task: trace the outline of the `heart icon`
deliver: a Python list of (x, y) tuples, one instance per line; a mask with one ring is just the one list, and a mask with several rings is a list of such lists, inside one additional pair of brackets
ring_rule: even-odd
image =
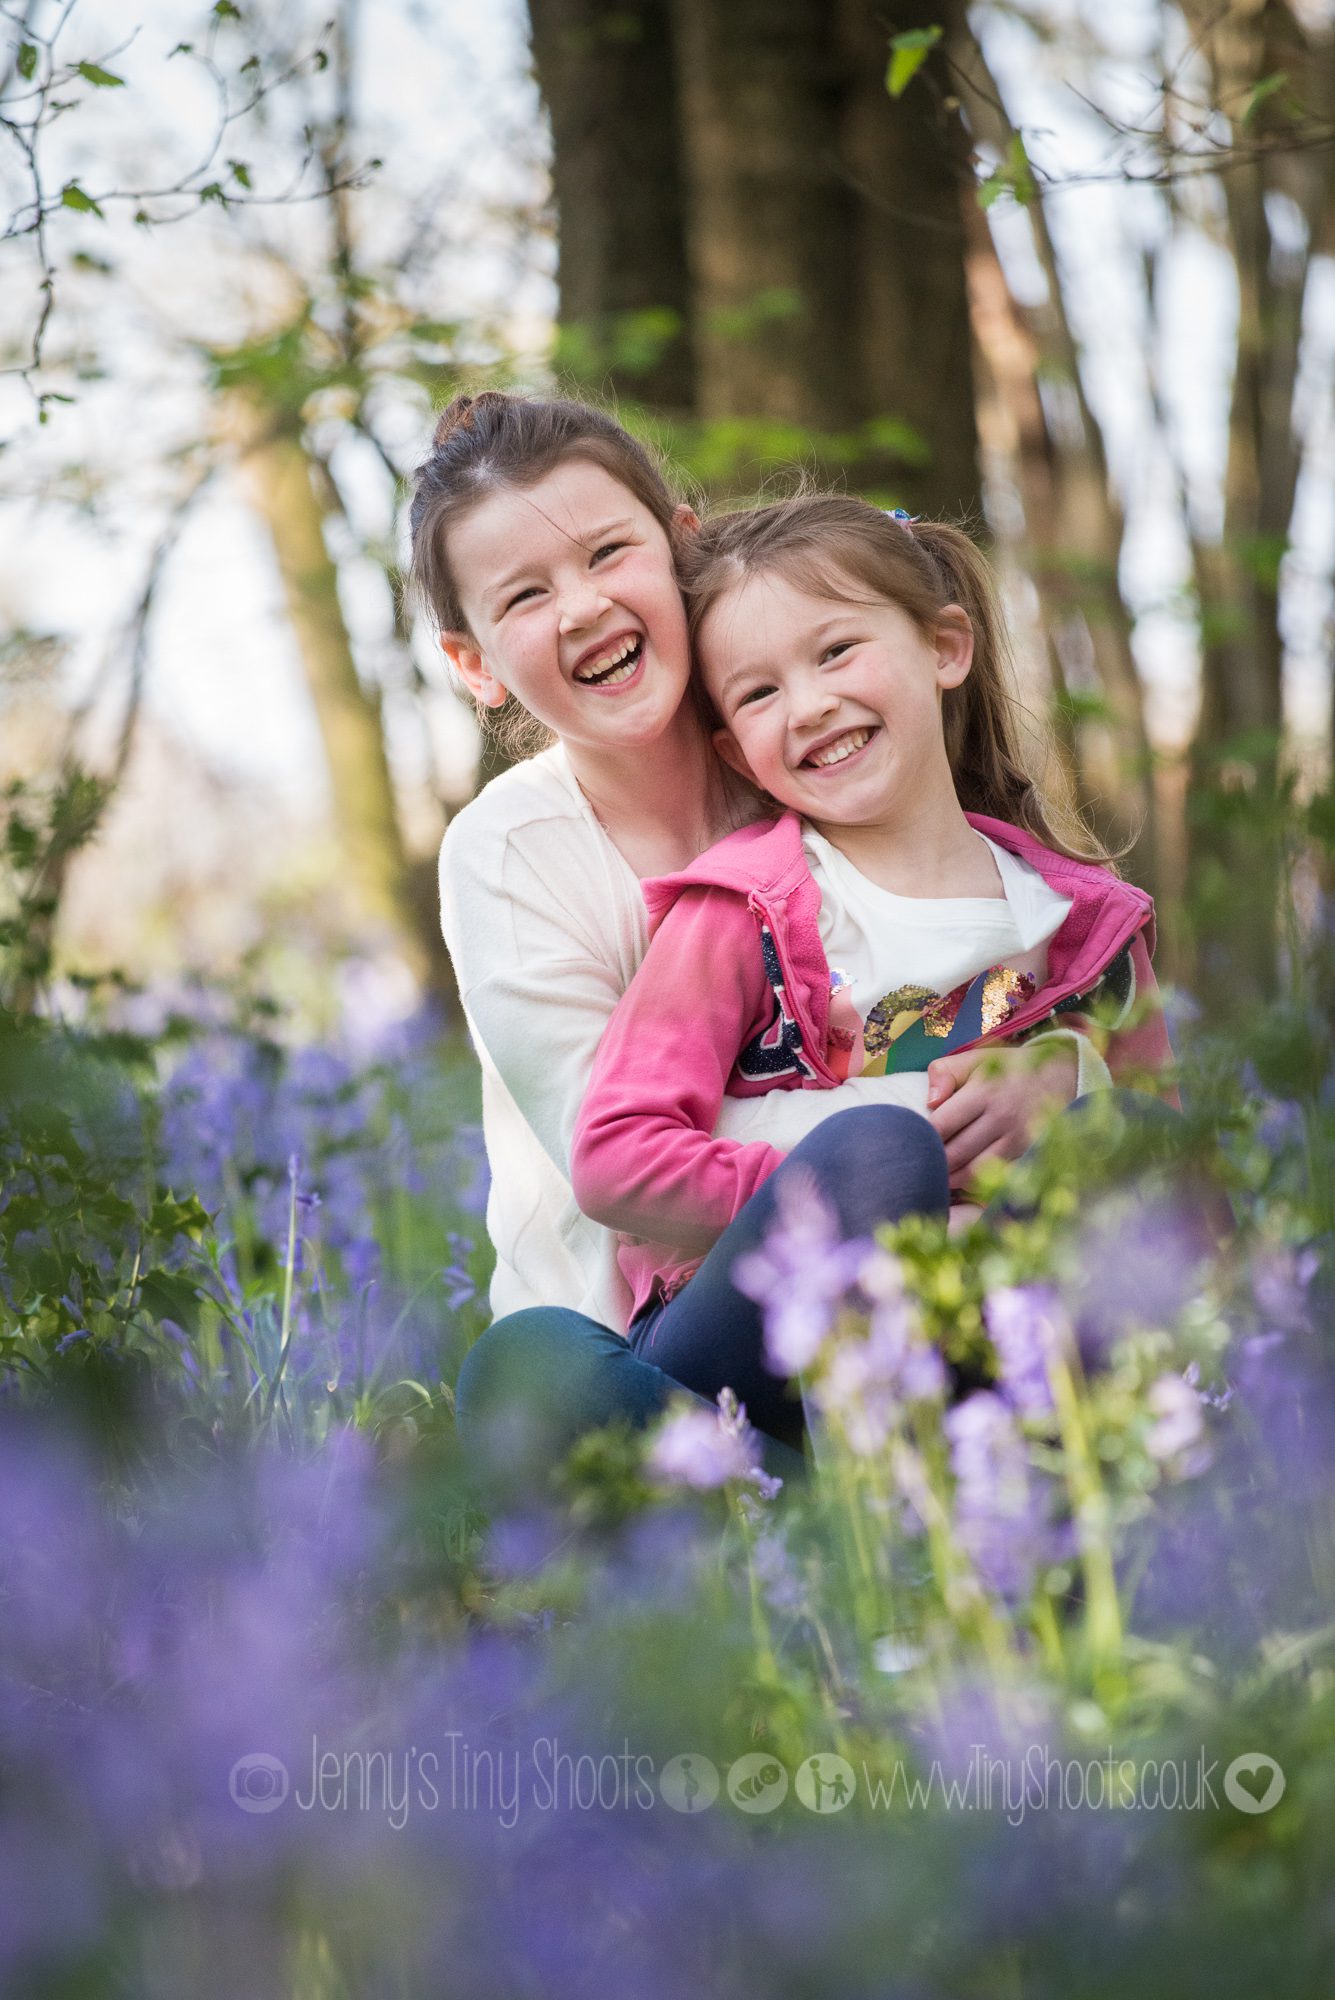
[(1263, 1752), (1244, 1753), (1232, 1761), (1224, 1774), (1223, 1783), (1226, 1796), (1237, 1809), (1249, 1814), (1261, 1814), (1269, 1811), (1280, 1801), (1286, 1786), (1285, 1774), (1276, 1760)]

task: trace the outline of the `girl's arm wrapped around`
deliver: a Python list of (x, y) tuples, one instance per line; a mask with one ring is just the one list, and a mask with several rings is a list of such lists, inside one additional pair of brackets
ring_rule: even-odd
[(770, 1000), (752, 918), (741, 898), (725, 889), (688, 888), (663, 918), (644, 961), (604, 1033), (576, 1131), (571, 1184), (585, 1214), (625, 1233), (705, 1252), (786, 1156), (765, 1142), (743, 1142), (711, 1136), (741, 1047), (766, 1024)]

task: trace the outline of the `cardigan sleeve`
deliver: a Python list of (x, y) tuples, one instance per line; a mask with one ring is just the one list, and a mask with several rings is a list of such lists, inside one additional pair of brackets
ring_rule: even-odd
[(685, 892), (666, 914), (602, 1041), (576, 1134), (571, 1170), (575, 1196), (585, 1213), (613, 1229), (694, 1252), (708, 1249), (785, 1156), (769, 1143), (712, 1137), (730, 1074), (749, 1035), (763, 1022), (768, 991), (751, 915), (733, 892), (702, 886)]
[[(520, 1113), (563, 1178), (569, 1179), (571, 1141), (598, 1043), (626, 983), (639, 940), (620, 936), (633, 919), (609, 906), (615, 892), (607, 882), (605, 864), (581, 824), (563, 819), (517, 829), (475, 817), (453, 841), (448, 831), (440, 858), (442, 925), (473, 1039), (502, 1080)], [(641, 938), (645, 927), (639, 903), (626, 897)]]

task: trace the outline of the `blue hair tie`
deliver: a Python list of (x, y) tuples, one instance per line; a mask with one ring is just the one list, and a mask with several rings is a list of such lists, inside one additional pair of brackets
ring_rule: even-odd
[(889, 517), (908, 527), (920, 521), (922, 517), (910, 515), (905, 509), (897, 507), (885, 511)]

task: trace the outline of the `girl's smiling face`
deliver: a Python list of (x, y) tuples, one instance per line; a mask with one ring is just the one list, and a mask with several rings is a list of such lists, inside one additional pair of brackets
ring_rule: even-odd
[[(448, 550), (470, 631), (442, 634), (442, 646), (475, 696), (487, 706), (499, 706), (508, 691), (567, 743), (597, 752), (646, 745), (662, 734), (679, 710), (690, 677), (687, 627), (668, 536), (654, 515), (616, 478), (593, 462), (571, 458), (530, 487), (493, 491), (448, 528)], [(690, 509), (678, 508), (678, 523), (695, 524)]]
[(973, 635), (967, 616), (957, 605), (944, 608), (930, 637), (890, 601), (860, 602), (808, 594), (772, 572), (751, 573), (711, 604), (697, 631), (697, 657), (706, 687), (723, 725), (714, 740), (724, 761), (818, 826), (868, 826), (907, 821), (916, 808), (954, 794), (941, 719), (942, 693), (964, 681), (972, 659)]

